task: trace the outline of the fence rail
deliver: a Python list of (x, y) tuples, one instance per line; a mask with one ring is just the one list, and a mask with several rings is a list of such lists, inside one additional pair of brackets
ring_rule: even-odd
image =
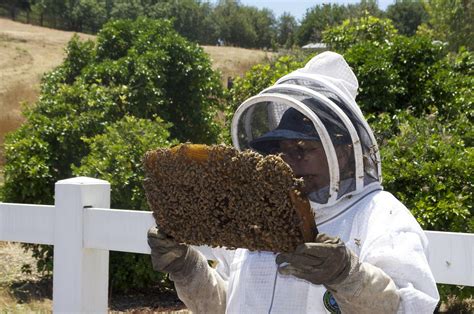
[[(0, 241), (11, 241), (54, 245), (53, 294), (53, 312), (106, 312), (108, 301), (107, 297), (108, 285), (108, 251), (117, 251), (149, 254), (150, 250), (146, 241), (146, 231), (155, 224), (151, 212), (110, 209), (110, 184), (105, 181), (90, 178), (78, 177), (57, 182), (55, 189), (55, 206), (0, 203)], [(429, 258), (431, 268), (438, 283), (474, 286), (473, 258), (474, 254), (474, 234), (425, 231), (430, 243)], [(196, 247), (209, 259), (213, 258), (209, 247)]]

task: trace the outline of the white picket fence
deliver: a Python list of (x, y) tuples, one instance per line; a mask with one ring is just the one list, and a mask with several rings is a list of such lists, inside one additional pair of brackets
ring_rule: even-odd
[[(11, 241), (54, 245), (53, 294), (53, 312), (107, 312), (108, 304), (108, 267), (109, 251), (117, 251), (149, 254), (150, 250), (146, 241), (146, 232), (154, 223), (151, 213), (138, 211), (110, 209), (110, 184), (106, 181), (83, 177), (57, 181), (55, 188), (55, 206), (0, 203), (0, 241)], [(429, 261), (437, 283), (474, 286), (474, 269), (473, 265), (474, 247), (474, 234), (470, 234), (427, 231), (430, 247)], [(208, 247), (198, 247), (209, 259), (213, 258)]]

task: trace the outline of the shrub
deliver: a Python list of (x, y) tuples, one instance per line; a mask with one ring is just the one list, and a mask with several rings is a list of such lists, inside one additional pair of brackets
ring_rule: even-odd
[(406, 37), (398, 34), (389, 20), (366, 16), (359, 19), (347, 20), (340, 26), (327, 30), (324, 34), (324, 41), (329, 45), (344, 55), (348, 63), (352, 66), (360, 84), (358, 102), (364, 112), (394, 112), (398, 109), (410, 108), (416, 116), (430, 111), (429, 106), (434, 102), (441, 106), (452, 99), (452, 86), (445, 85), (445, 77), (454, 68), (447, 63), (445, 46), (433, 42), (429, 37), (419, 36)]
[[(97, 37), (97, 43), (80, 41), (75, 36), (68, 45), (66, 58), (63, 64), (43, 77), (39, 102), (25, 113), (27, 121), (15, 132), (8, 136), (5, 145), (5, 181), (3, 191), (4, 201), (9, 202), (40, 204), (53, 204), (54, 183), (79, 173), (93, 175), (111, 181), (113, 191), (111, 207), (146, 209), (140, 184), (139, 155), (153, 145), (166, 146), (172, 141), (190, 141), (210, 144), (216, 141), (220, 132), (220, 127), (215, 118), (222, 94), (219, 77), (211, 68), (210, 60), (200, 47), (185, 40), (172, 29), (169, 22), (142, 19), (135, 21), (116, 21), (106, 24)], [(146, 284), (151, 277), (143, 262), (137, 262), (136, 254), (112, 258), (111, 275), (115, 287), (130, 288)], [(43, 247), (32, 246), (33, 252), (41, 271), (51, 270), (52, 249)], [(121, 144), (112, 145), (114, 141)]]
[[(436, 114), (425, 116), (419, 118), (412, 116), (409, 111), (404, 111), (394, 117), (384, 114), (377, 119), (383, 120), (398, 119), (397, 133), (384, 140), (381, 150), (385, 188), (395, 194), (411, 211), (417, 219), (423, 229), (429, 230), (460, 232), (474, 232), (474, 220), (472, 216), (474, 177), (474, 148), (466, 146), (461, 136), (441, 122)], [(371, 125), (377, 133), (386, 130), (387, 124), (372, 121)]]
[(111, 202), (117, 208), (125, 208), (135, 210), (149, 210), (142, 184), (144, 176), (142, 164), (142, 158), (146, 151), (159, 147), (167, 147), (178, 142), (169, 140), (169, 134), (170, 123), (166, 123), (159, 117), (153, 120), (141, 119), (131, 116), (127, 116), (105, 128), (105, 132), (89, 138), (83, 138), (89, 149), (88, 155), (83, 157), (79, 166), (71, 166), (74, 176), (85, 176), (97, 178), (108, 181), (112, 185)]
[(344, 51), (344, 55), (358, 77), (360, 84), (358, 102), (364, 112), (393, 112), (397, 109), (410, 108), (418, 115), (429, 111), (429, 106), (434, 102), (441, 104), (448, 100), (452, 94), (446, 93), (444, 81), (438, 76), (441, 69), (451, 69), (446, 63), (445, 53), (443, 53), (443, 47), (432, 43), (428, 38), (418, 36), (408, 37), (399, 35), (391, 39), (392, 43), (377, 44), (370, 42), (361, 42)]
[[(142, 184), (144, 177), (142, 158), (146, 151), (159, 147), (167, 147), (174, 143), (168, 141), (170, 124), (163, 122), (159, 117), (154, 120), (141, 119), (131, 116), (125, 116), (123, 119), (106, 128), (105, 132), (90, 138), (84, 138), (84, 142), (89, 146), (90, 153), (82, 159), (79, 167), (73, 166), (73, 174), (79, 176), (85, 176), (98, 178), (109, 181), (112, 187), (111, 200), (114, 208), (123, 208), (135, 210), (149, 210)], [(149, 286), (163, 278), (163, 275), (153, 271), (150, 267), (150, 259), (148, 255), (110, 252), (110, 263), (111, 283), (113, 287), (123, 291), (130, 287), (141, 288)]]
[(397, 31), (393, 25), (392, 21), (388, 19), (382, 19), (366, 14), (359, 18), (345, 20), (341, 25), (327, 29), (323, 33), (323, 41), (333, 50), (344, 51), (360, 42), (368, 42), (377, 46), (391, 41), (397, 35)]

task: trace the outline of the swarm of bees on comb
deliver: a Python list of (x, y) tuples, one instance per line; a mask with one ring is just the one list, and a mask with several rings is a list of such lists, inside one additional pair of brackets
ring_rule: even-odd
[(170, 149), (162, 148), (147, 152), (144, 158), (145, 179), (144, 186), (149, 204), (159, 228), (180, 242), (195, 245), (207, 245), (215, 247), (244, 248), (255, 251), (291, 252), (301, 243), (314, 241), (317, 232), (312, 211), (308, 201), (300, 192), (304, 183), (301, 179), (295, 178), (291, 169), (280, 157), (275, 155), (263, 156), (255, 152), (249, 151), (240, 152), (230, 146), (218, 145), (181, 144)]

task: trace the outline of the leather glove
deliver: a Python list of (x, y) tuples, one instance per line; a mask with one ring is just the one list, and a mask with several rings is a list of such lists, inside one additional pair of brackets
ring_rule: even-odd
[(392, 279), (379, 268), (367, 263), (361, 263), (356, 255), (350, 251), (340, 239), (328, 236), (324, 234), (318, 234), (314, 243), (306, 243), (298, 246), (294, 253), (283, 253), (278, 255), (276, 261), (280, 273), (286, 275), (292, 275), (315, 284), (323, 284), (334, 295), (342, 313), (355, 313), (359, 314), (372, 313), (396, 313), (399, 306), (400, 300), (396, 286)]
[(185, 265), (186, 257), (190, 249), (187, 245), (176, 242), (173, 238), (162, 232), (155, 226), (149, 229), (147, 235), (148, 239), (148, 243), (151, 249), (151, 256), (153, 268), (156, 271), (164, 272), (172, 274), (182, 271)]
[(224, 313), (226, 306), (226, 284), (217, 273), (214, 269), (210, 268), (204, 256), (192, 247), (178, 242), (160, 230), (156, 227), (153, 227), (148, 230), (148, 243), (151, 249), (151, 254), (153, 269), (157, 271), (169, 273), (171, 279), (174, 283), (179, 297), (193, 313), (207, 313), (211, 314)]
[(285, 275), (291, 275), (308, 281), (314, 284), (319, 284), (332, 285), (340, 283), (347, 278), (351, 269), (352, 253), (339, 238), (330, 237), (325, 234), (321, 233), (317, 235), (314, 243), (306, 243), (299, 245), (293, 253), (282, 253), (277, 256), (276, 261), (279, 273)]

